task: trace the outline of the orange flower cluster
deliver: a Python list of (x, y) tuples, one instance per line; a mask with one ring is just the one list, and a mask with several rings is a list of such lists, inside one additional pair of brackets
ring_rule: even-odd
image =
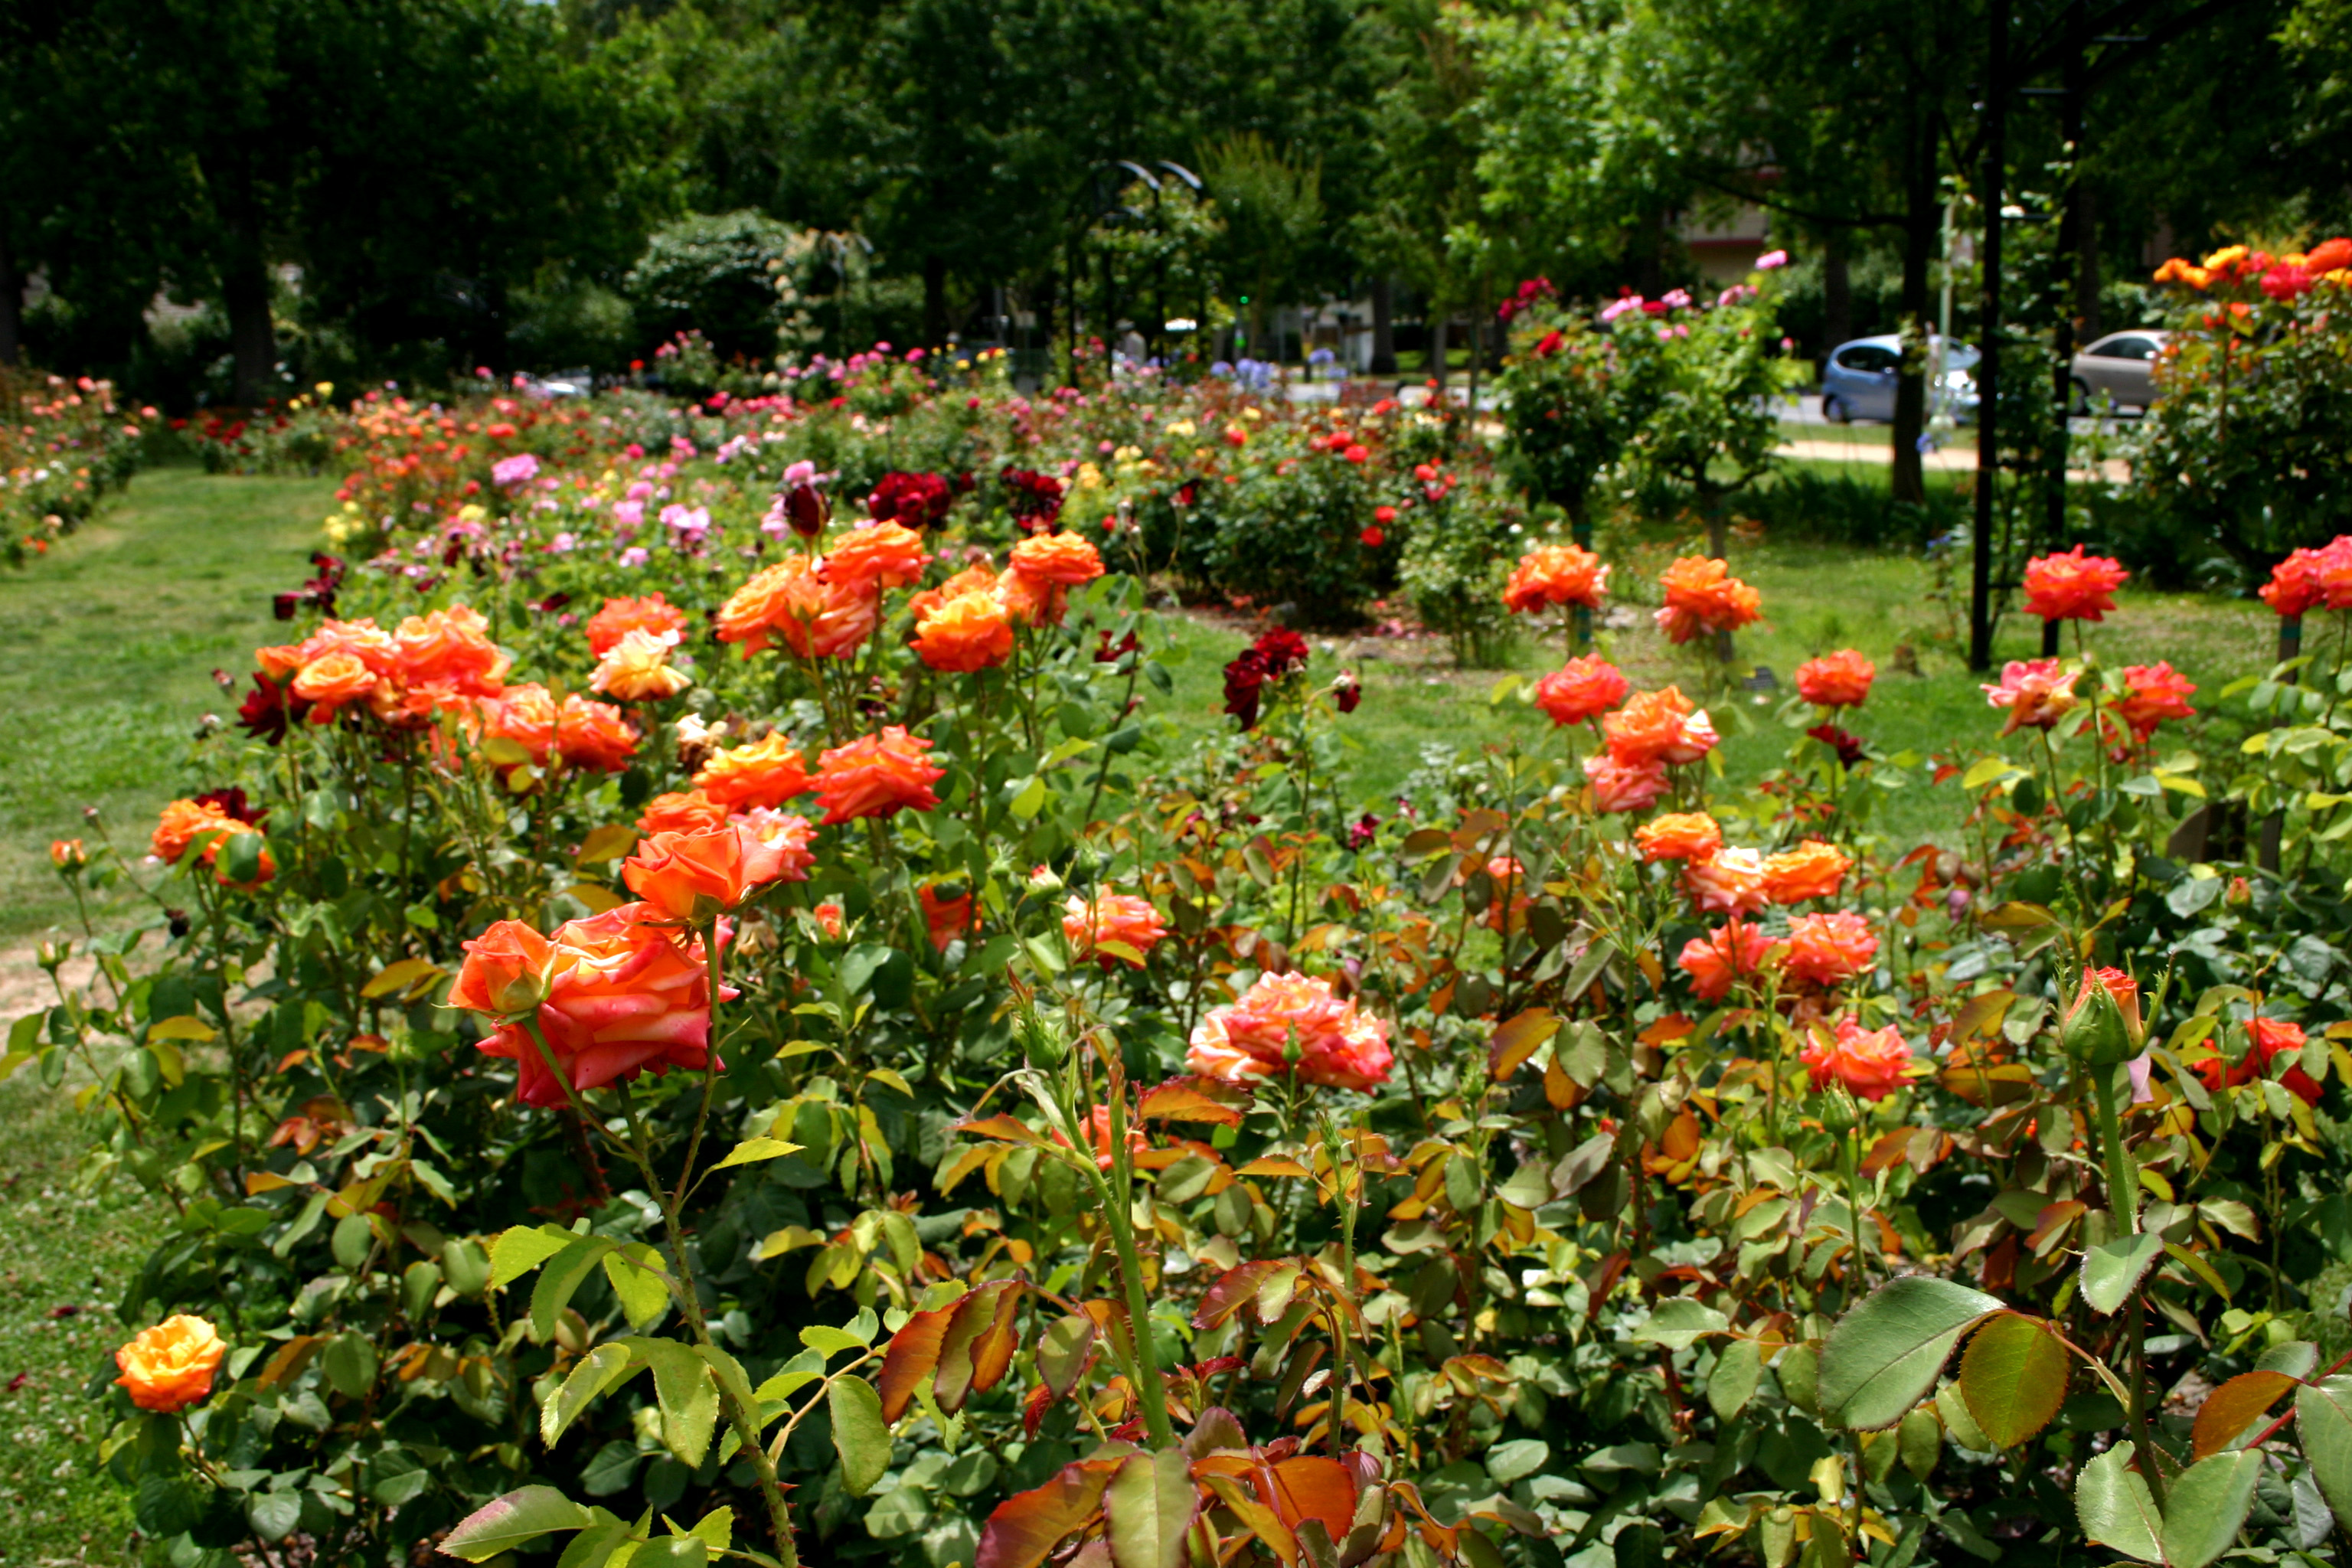
[(2274, 567), (2270, 581), (2259, 590), (2260, 595), (2283, 618), (2295, 618), (2321, 605), (2338, 610), (2352, 608), (2352, 536), (2340, 535), (2318, 549), (2296, 549)]
[(1302, 1083), (1369, 1090), (1388, 1079), (1392, 1063), (1385, 1023), (1360, 1011), (1354, 1000), (1339, 998), (1326, 981), (1293, 972), (1264, 974), (1234, 1004), (1211, 1010), (1193, 1029), (1189, 1044), (1186, 1065), (1192, 1072), (1231, 1084), (1294, 1073)]
[(266, 678), (310, 707), (310, 722), (326, 724), (346, 707), (362, 706), (385, 721), (419, 723), (439, 710), (500, 693), (509, 661), (488, 638), (487, 621), (472, 608), (460, 605), (405, 618), (393, 633), (379, 628), (372, 618), (348, 622), (329, 619), (301, 643), (257, 648), (256, 659)]
[(2156, 283), (2181, 282), (2200, 292), (2208, 291), (2214, 284), (2242, 281), (2259, 283), (2265, 295), (2283, 301), (2296, 298), (2322, 280), (2339, 287), (2352, 287), (2352, 237), (2336, 237), (2322, 242), (2306, 253), (2291, 252), (2276, 257), (2236, 244), (2209, 254), (2197, 265), (2179, 257), (2167, 259), (2153, 274)]
[(669, 637), (674, 642), (682, 641), (689, 625), (685, 611), (667, 603), (664, 595), (658, 592), (640, 597), (611, 596), (583, 627), (591, 652), (601, 660), (632, 631), (644, 632), (656, 638)]
[(927, 812), (940, 804), (931, 785), (946, 772), (926, 760), (932, 744), (928, 739), (910, 736), (903, 727), (890, 725), (879, 732), (824, 752), (814, 781), (818, 800), (825, 808), (824, 824), (830, 826), (862, 817), (887, 817), (905, 808)]
[(2112, 558), (2088, 556), (2079, 543), (2072, 552), (2036, 557), (2028, 563), (2023, 574), (2026, 612), (2050, 621), (2075, 619), (2100, 622), (2115, 606), (2113, 595), (2131, 574)]
[(1833, 1032), (1826, 1036), (1817, 1029), (1799, 1058), (1811, 1071), (1812, 1086), (1818, 1091), (1837, 1081), (1856, 1098), (1875, 1102), (1904, 1087), (1910, 1075), (1913, 1062), (1910, 1047), (1895, 1026), (1866, 1031), (1849, 1016), (1838, 1019)]
[(1142, 968), (1145, 955), (1167, 934), (1159, 910), (1149, 900), (1134, 895), (1101, 891), (1092, 900), (1074, 893), (1064, 907), (1063, 930), (1076, 962), (1097, 960), (1107, 969), (1121, 963)]
[(1798, 691), (1802, 700), (1822, 708), (1860, 707), (1865, 701), (1875, 676), (1874, 664), (1857, 650), (1848, 648), (1800, 664), (1794, 675)]
[(518, 1062), (520, 1100), (527, 1105), (558, 1108), (568, 1101), (565, 1085), (581, 1093), (646, 1071), (699, 1070), (709, 1064), (710, 997), (703, 941), (669, 924), (666, 911), (651, 904), (633, 903), (563, 925), (546, 937), (520, 921), (500, 921), (464, 947), (467, 954), (448, 1005), (499, 1018), (533, 1011), (547, 1051), (522, 1022), (502, 1022), (478, 1047), (485, 1055)]
[[(221, 847), (232, 836), (259, 833), (257, 826), (229, 814), (206, 800), (182, 799), (167, 803), (151, 837), (151, 851), (162, 861), (177, 866), (195, 840), (213, 835), (202, 849), (201, 863), (216, 868)], [(247, 883), (231, 883), (224, 870), (215, 877), (222, 884), (249, 889), (273, 879), (276, 868), (271, 853), (264, 847), (256, 879)]]
[(749, 817), (696, 834), (659, 833), (644, 841), (622, 867), (623, 879), (642, 901), (676, 920), (699, 924), (740, 905), (760, 888), (780, 880), (804, 880), (815, 858), (809, 847), (814, 829), (804, 818), (763, 812), (764, 822)]
[(1561, 668), (1539, 678), (1534, 692), (1535, 704), (1559, 726), (1599, 718), (1623, 700), (1631, 686), (1626, 677), (1613, 664), (1595, 654), (1572, 658)]
[(1502, 595), (1507, 610), (1514, 613), (1537, 613), (1548, 607), (1575, 605), (1597, 610), (1606, 591), (1610, 569), (1596, 554), (1573, 543), (1538, 546), (1523, 556), (1511, 574)]
[(1719, 559), (1695, 555), (1675, 560), (1659, 578), (1665, 592), (1664, 604), (1654, 616), (1659, 629), (1675, 645), (1685, 643), (1702, 633), (1736, 630), (1757, 620), (1760, 615), (1760, 595), (1754, 587), (1729, 574), (1727, 564)]
[(209, 1395), (217, 1368), (228, 1349), (213, 1324), (203, 1318), (182, 1313), (142, 1331), (115, 1352), (120, 1375), (114, 1382), (126, 1389), (134, 1406), (148, 1411), (171, 1415), (202, 1402)]
[(810, 790), (811, 784), (801, 753), (782, 731), (773, 731), (758, 742), (713, 752), (691, 780), (699, 795), (713, 806), (734, 809), (756, 806), (778, 807)]

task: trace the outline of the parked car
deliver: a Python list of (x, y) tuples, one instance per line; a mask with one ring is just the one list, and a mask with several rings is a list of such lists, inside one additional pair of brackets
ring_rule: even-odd
[[(1823, 374), (1822, 411), (1829, 422), (1843, 424), (1858, 418), (1887, 422), (1893, 419), (1903, 339), (1888, 334), (1855, 340), (1838, 346), (1829, 356)], [(1944, 377), (1947, 405), (1959, 418), (1972, 418), (1978, 400), (1971, 371), (1980, 355), (1968, 344), (1953, 342), (1946, 354)]]
[(2087, 412), (2093, 400), (2103, 394), (2116, 407), (2129, 406), (2144, 413), (2158, 395), (2152, 378), (2152, 366), (2161, 353), (2168, 334), (2161, 330), (2133, 330), (2110, 333), (2095, 341), (2074, 356), (2071, 366), (2075, 413)]

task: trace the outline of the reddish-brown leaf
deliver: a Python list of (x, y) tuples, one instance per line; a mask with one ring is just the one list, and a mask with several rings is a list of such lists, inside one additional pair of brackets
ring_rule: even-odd
[(1288, 1260), (1276, 1258), (1245, 1261), (1224, 1274), (1206, 1292), (1192, 1321), (1196, 1331), (1215, 1327), (1245, 1304), (1253, 1301), (1265, 1279)]
[(1352, 1526), (1357, 1494), (1353, 1479), (1339, 1461), (1324, 1456), (1301, 1455), (1260, 1467), (1253, 1479), (1260, 1494), (1294, 1532), (1307, 1519), (1320, 1521), (1333, 1542), (1344, 1539)]
[(959, 1123), (952, 1130), (968, 1135), (991, 1138), (1024, 1144), (1042, 1144), (1045, 1141), (1037, 1132), (1010, 1115), (999, 1114)]
[(954, 1307), (940, 1349), (934, 1394), (942, 1411), (951, 1415), (959, 1411), (974, 1384), (979, 1367), (978, 1358), (992, 1352), (982, 1351), (980, 1342), (994, 1329), (1001, 1312), (1010, 1312), (1006, 1299), (1020, 1287), (1016, 1281), (1003, 1280), (987, 1283), (965, 1297)]
[(1117, 1458), (1073, 1461), (1040, 1488), (1011, 1497), (994, 1510), (985, 1524), (974, 1560), (974, 1568), (1036, 1568), (1061, 1542), (1098, 1517), (1102, 1495), (1118, 1464)]
[(1246, 1090), (1202, 1078), (1176, 1078), (1143, 1093), (1138, 1109), (1143, 1118), (1217, 1123), (1239, 1127), (1250, 1098)]
[(953, 1306), (915, 1313), (892, 1338), (887, 1349), (878, 1384), (885, 1423), (894, 1425), (900, 1419), (923, 1377), (937, 1369), (945, 1333), (957, 1308)]
[(2198, 1411), (2192, 1435), (2194, 1458), (2200, 1460), (2223, 1449), (2263, 1415), (2281, 1395), (2296, 1385), (2297, 1380), (2282, 1372), (2259, 1370), (2234, 1376), (2215, 1389)]
[(1519, 1013), (1497, 1027), (1490, 1043), (1490, 1076), (1498, 1082), (1511, 1077), (1559, 1027), (1559, 1019), (1547, 1008), (1536, 1007)]
[(971, 1354), (973, 1369), (970, 1388), (974, 1393), (987, 1392), (1000, 1383), (1012, 1364), (1018, 1344), (1014, 1330), (1023, 1293), (1010, 1289), (999, 1297), (993, 1320), (972, 1342)]
[(1205, 1469), (1203, 1464), (1195, 1463), (1194, 1474), (1213, 1495), (1286, 1566), (1298, 1563), (1301, 1553), (1295, 1535), (1274, 1510), (1259, 1500), (1247, 1486), (1233, 1476)]

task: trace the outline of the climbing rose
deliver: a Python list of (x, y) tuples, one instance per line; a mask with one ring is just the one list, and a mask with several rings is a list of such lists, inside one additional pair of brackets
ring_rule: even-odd
[(1817, 1030), (1799, 1058), (1810, 1068), (1813, 1089), (1819, 1091), (1836, 1080), (1857, 1098), (1876, 1102), (1905, 1085), (1912, 1058), (1910, 1047), (1894, 1026), (1866, 1032), (1851, 1017), (1839, 1018), (1832, 1037), (1824, 1040)]
[(2082, 619), (2098, 623), (2115, 606), (2113, 594), (2131, 574), (2115, 559), (2086, 556), (2084, 546), (2078, 545), (2071, 552), (2039, 557), (2028, 562), (2023, 577), (2026, 612), (2047, 620)]
[(176, 1413), (206, 1399), (227, 1347), (210, 1321), (182, 1313), (141, 1331), (115, 1352), (120, 1373), (116, 1383), (126, 1389), (133, 1405), (143, 1410), (165, 1414)]
[(1560, 726), (1600, 717), (1623, 700), (1631, 684), (1622, 671), (1600, 655), (1587, 655), (1570, 659), (1560, 669), (1548, 673), (1538, 680), (1533, 697), (1537, 706)]
[(1354, 1001), (1336, 998), (1328, 982), (1296, 973), (1264, 973), (1236, 1003), (1210, 1011), (1192, 1030), (1186, 1063), (1191, 1071), (1231, 1084), (1294, 1071), (1287, 1054), (1297, 1049), (1296, 1075), (1304, 1083), (1369, 1090), (1388, 1079), (1392, 1060), (1384, 1023), (1360, 1012)]
[(1803, 662), (1794, 672), (1799, 695), (1807, 702), (1823, 708), (1859, 707), (1865, 701), (1875, 675), (1874, 664), (1856, 650), (1849, 648)]

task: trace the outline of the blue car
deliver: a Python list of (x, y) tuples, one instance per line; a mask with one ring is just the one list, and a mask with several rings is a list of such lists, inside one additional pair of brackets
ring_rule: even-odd
[[(1859, 419), (1892, 422), (1902, 351), (1902, 338), (1890, 334), (1853, 340), (1839, 346), (1829, 357), (1823, 373), (1822, 416), (1832, 423), (1843, 424)], [(1942, 406), (1962, 421), (1973, 419), (1978, 400), (1971, 370), (1980, 356), (1971, 346), (1956, 342), (1950, 345), (1946, 357)], [(1930, 416), (1937, 410), (1937, 387), (1928, 387)]]

